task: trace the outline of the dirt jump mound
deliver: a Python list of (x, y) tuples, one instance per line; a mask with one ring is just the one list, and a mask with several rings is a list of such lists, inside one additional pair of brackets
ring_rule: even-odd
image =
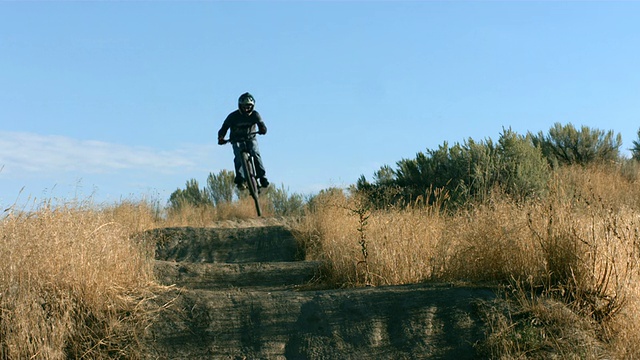
[(453, 287), (444, 285), (413, 285), (350, 289), (308, 290), (307, 283), (320, 281), (320, 262), (304, 261), (304, 255), (291, 233), (281, 225), (247, 228), (176, 228), (156, 229), (146, 233), (156, 242), (156, 276), (164, 285), (175, 285), (174, 289), (156, 300), (164, 307), (148, 330), (146, 341), (149, 349), (148, 359), (475, 359), (479, 357), (474, 345), (483, 339), (486, 330), (477, 310), (478, 301), (494, 299), (495, 295), (490, 289)]

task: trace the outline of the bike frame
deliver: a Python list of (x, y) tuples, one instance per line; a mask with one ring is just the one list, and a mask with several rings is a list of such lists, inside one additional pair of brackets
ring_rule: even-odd
[[(260, 187), (258, 185), (255, 168), (255, 162), (254, 157), (248, 149), (248, 142), (251, 141), (248, 137), (241, 139), (225, 139), (223, 143), (235, 143), (240, 150), (242, 158), (241, 161), (241, 169), (243, 172), (244, 178), (255, 205), (257, 214), (260, 218), (262, 212), (259, 200)], [(251, 133), (248, 136), (254, 135), (258, 133)]]

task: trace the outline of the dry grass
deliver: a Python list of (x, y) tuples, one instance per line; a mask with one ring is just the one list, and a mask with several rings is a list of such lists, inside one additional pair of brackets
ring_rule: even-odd
[[(540, 304), (555, 301), (565, 305), (566, 310), (584, 320), (579, 323), (591, 326), (590, 331), (576, 330), (581, 334), (597, 334), (597, 340), (607, 344), (607, 350), (619, 358), (640, 358), (640, 271), (640, 188), (635, 180), (639, 177), (622, 176), (617, 167), (583, 168), (577, 167), (560, 169), (550, 185), (551, 193), (546, 199), (519, 204), (496, 192), (489, 201), (448, 215), (440, 211), (438, 207), (421, 205), (370, 211), (363, 199), (334, 192), (317, 196), (315, 209), (298, 226), (297, 231), (306, 241), (312, 257), (325, 260), (329, 265), (331, 279), (337, 285), (376, 285), (412, 283), (426, 281), (459, 281), (486, 282), (509, 287), (519, 296), (518, 306), (526, 313), (537, 318), (545, 318), (546, 324), (567, 324), (565, 312)], [(567, 343), (556, 342), (545, 343), (545, 352), (560, 354), (567, 349)], [(533, 350), (521, 348), (516, 357), (535, 358)], [(496, 344), (494, 356), (507, 354)], [(510, 333), (499, 328), (497, 321), (494, 333)], [(593, 345), (593, 353), (600, 353), (599, 346)], [(506, 328), (516, 328), (513, 323), (507, 322)], [(577, 343), (581, 337), (577, 336), (571, 339)]]
[(611, 353), (598, 338), (595, 328), (590, 320), (577, 314), (569, 309), (564, 303), (552, 299), (539, 297), (525, 297), (520, 291), (512, 294), (509, 301), (497, 301), (484, 307), (484, 315), (491, 330), (485, 342), (480, 348), (481, 352), (486, 358), (497, 359), (577, 359), (583, 360), (612, 359)]
[[(429, 208), (419, 208), (368, 212), (364, 206), (362, 199), (346, 197), (343, 193), (332, 193), (316, 197), (316, 210), (307, 216), (296, 226), (296, 230), (302, 237), (307, 239), (308, 257), (325, 260), (331, 268), (330, 274), (334, 283), (341, 285), (354, 285), (366, 283), (374, 285), (412, 283), (428, 279), (441, 270), (442, 262), (447, 256), (449, 248), (442, 242), (445, 229), (445, 219), (440, 213)], [(358, 212), (366, 212), (366, 220), (362, 222)]]
[(46, 203), (29, 212), (6, 211), (0, 223), (0, 359), (54, 359), (75, 358), (96, 359), (141, 357), (139, 337), (148, 319), (147, 300), (154, 290), (152, 267), (153, 249), (131, 240), (131, 235), (154, 226), (153, 210), (146, 204), (127, 203), (103, 208), (77, 203), (56, 206)]
[[(145, 357), (141, 338), (155, 311), (151, 299), (164, 289), (155, 282), (153, 271), (155, 244), (143, 243), (138, 234), (156, 227), (185, 226), (213, 226), (225, 220), (235, 222), (257, 221), (254, 205), (250, 198), (244, 198), (237, 202), (216, 208), (184, 206), (181, 211), (160, 216), (153, 204), (142, 201), (124, 201), (116, 205), (99, 206), (87, 201), (73, 201), (63, 204), (42, 203), (30, 211), (7, 210), (0, 219), (0, 359), (104, 359), (119, 358), (136, 359)], [(265, 211), (268, 216), (271, 210), (267, 203)]]
[[(452, 213), (441, 212), (440, 206), (419, 204), (373, 211), (364, 199), (335, 192), (318, 195), (313, 202), (313, 210), (297, 221), (288, 223), (305, 241), (308, 257), (326, 261), (331, 279), (337, 286), (387, 285), (434, 281), (492, 283), (505, 289), (505, 301), (487, 305), (487, 318), (491, 330), (484, 348), (491, 358), (640, 358), (640, 176), (612, 167), (559, 169), (550, 185), (550, 194), (546, 199), (518, 204), (497, 192), (486, 202)], [(158, 226), (211, 226), (228, 221), (257, 221), (252, 201), (247, 198), (224, 208), (185, 208), (160, 220), (150, 204), (133, 202), (101, 207), (76, 202), (65, 205), (44, 204), (30, 212), (6, 211), (0, 222), (0, 359), (144, 358), (139, 338), (150, 318), (149, 298), (160, 289), (153, 280), (153, 248), (135, 241), (133, 235)], [(265, 216), (271, 216), (268, 203)]]

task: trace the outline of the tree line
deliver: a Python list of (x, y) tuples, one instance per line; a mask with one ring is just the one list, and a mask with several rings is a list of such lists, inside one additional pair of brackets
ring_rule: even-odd
[[(223, 169), (216, 174), (210, 173), (207, 178), (206, 185), (201, 188), (197, 180), (191, 179), (187, 181), (184, 189), (179, 188), (170, 195), (168, 203), (170, 211), (179, 211), (183, 206), (210, 207), (216, 207), (230, 204), (240, 198), (248, 195), (239, 191), (234, 182), (234, 175), (233, 171)], [(286, 188), (282, 184), (281, 188), (272, 186), (262, 190), (262, 195), (272, 207), (274, 215), (283, 216), (297, 214), (301, 211), (305, 203), (304, 197), (300, 194), (294, 193), (290, 195)]]
[[(363, 174), (349, 190), (363, 194), (377, 207), (420, 201), (439, 201), (446, 196), (447, 204), (455, 206), (466, 203), (471, 200), (484, 201), (493, 190), (498, 189), (508, 195), (520, 200), (542, 196), (546, 193), (546, 187), (553, 170), (561, 166), (577, 165), (584, 166), (601, 163), (613, 163), (635, 167), (640, 160), (640, 128), (631, 150), (631, 160), (621, 156), (622, 136), (611, 131), (604, 131), (583, 126), (578, 129), (571, 124), (556, 123), (545, 133), (520, 135), (508, 128), (503, 130), (496, 142), (490, 139), (477, 141), (470, 138), (461, 143), (450, 144), (445, 142), (437, 148), (417, 153), (414, 159), (400, 159), (394, 166), (385, 165), (375, 172), (371, 182)], [(169, 196), (169, 208), (176, 211), (186, 204), (193, 206), (217, 206), (230, 203), (242, 196), (233, 184), (234, 172), (222, 169), (218, 174), (209, 173), (205, 186), (201, 188), (196, 179), (188, 180), (184, 189), (178, 189)], [(306, 199), (300, 194), (289, 194), (284, 185), (279, 188), (269, 187), (265, 192), (265, 197), (272, 202), (277, 215), (285, 215), (300, 211), (311, 198)]]
[(542, 196), (546, 193), (546, 187), (553, 170), (561, 166), (576, 165), (584, 166), (600, 163), (636, 165), (640, 158), (640, 130), (638, 130), (638, 140), (633, 142), (632, 159), (626, 159), (620, 155), (622, 136), (611, 131), (605, 131), (584, 126), (578, 129), (571, 124), (563, 125), (556, 123), (546, 134), (542, 132), (520, 135), (510, 129), (504, 129), (496, 142), (490, 139), (479, 141), (471, 139), (451, 145), (445, 142), (436, 149), (428, 149), (424, 152), (418, 152), (415, 158), (399, 160), (393, 168), (387, 164), (374, 173), (372, 182), (362, 175), (356, 183), (356, 190), (367, 195), (374, 204), (378, 206), (419, 201), (440, 201), (445, 195), (448, 204), (455, 206), (466, 203), (471, 200), (482, 201), (496, 188), (517, 200)]

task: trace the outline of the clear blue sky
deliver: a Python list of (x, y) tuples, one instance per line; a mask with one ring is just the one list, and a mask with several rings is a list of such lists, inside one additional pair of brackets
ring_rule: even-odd
[(306, 195), (331, 186), (348, 186), (364, 173), (369, 179), (375, 170), (444, 143), (498, 138), (504, 126), (520, 133), (546, 131), (556, 122), (622, 133), (625, 154), (640, 129), (640, 2), (518, 1), (459, 2), (413, 1), (162, 1), (0, 1), (0, 206), (10, 205), (18, 198), (68, 198), (92, 196), (98, 202), (149, 196), (165, 200), (191, 177), (204, 184), (208, 173), (232, 168), (232, 148), (216, 145), (216, 133), (227, 114), (235, 109), (238, 96), (247, 90), (254, 94), (270, 133), (258, 139), (271, 183)]

